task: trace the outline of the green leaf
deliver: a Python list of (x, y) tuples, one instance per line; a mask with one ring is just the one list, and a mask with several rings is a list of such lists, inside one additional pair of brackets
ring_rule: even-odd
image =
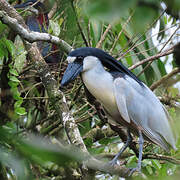
[(91, 18), (104, 21), (110, 23), (115, 22), (113, 21), (118, 21), (120, 17), (123, 17), (127, 15), (130, 8), (134, 8), (136, 4), (137, 0), (125, 0), (127, 1), (119, 0), (113, 0), (109, 1), (105, 0), (94, 0), (92, 1), (84, 1), (84, 12), (88, 14)]
[(153, 174), (153, 170), (152, 170), (151, 166), (148, 166), (147, 164), (146, 169), (151, 176)]
[(11, 87), (11, 91), (13, 95), (13, 98), (16, 100), (22, 100), (23, 98), (19, 96), (21, 95), (20, 92), (19, 92), (17, 87)]
[(127, 167), (136, 167), (137, 165), (137, 157), (135, 156), (130, 156), (132, 157), (128, 158), (127, 165)]
[(157, 39), (161, 42), (164, 38), (165, 36), (165, 31), (163, 31), (165, 28), (165, 21), (164, 20), (165, 16), (162, 16), (160, 19), (160, 23), (158, 35)]
[(99, 147), (95, 148), (88, 148), (88, 151), (93, 154), (99, 154), (103, 153), (105, 148), (103, 147)]
[(19, 82), (17, 83), (21, 82), (14, 76), (10, 76), (9, 79), (14, 82)]
[(89, 121), (84, 121), (86, 122), (81, 122), (80, 125), (79, 129), (80, 129), (81, 134), (83, 135), (88, 132), (91, 128), (91, 125)]
[(4, 33), (6, 28), (8, 27), (0, 21), (0, 34)]
[(17, 133), (17, 125), (13, 122), (8, 122), (4, 125), (3, 126), (4, 130), (5, 129), (10, 133)]
[(108, 138), (102, 138), (104, 139), (100, 139), (99, 142), (99, 143), (103, 145), (107, 145), (109, 143), (110, 139)]
[(0, 159), (1, 163), (5, 164), (6, 166), (11, 167), (11, 171), (12, 170), (15, 175), (16, 173), (17, 179), (29, 179), (30, 177), (30, 179), (33, 177), (27, 176), (30, 174), (26, 173), (27, 171), (26, 167), (27, 168), (25, 161), (19, 158), (17, 158), (17, 156), (13, 153), (8, 152), (8, 150), (5, 151), (4, 147), (3, 149), (0, 149), (0, 155), (1, 153)]
[(165, 65), (159, 58), (157, 61), (157, 65), (161, 74), (161, 77), (167, 74), (165, 67)]
[(52, 20), (49, 21), (50, 25), (51, 29), (52, 29), (53, 33), (55, 36), (59, 36), (60, 34), (60, 27), (58, 23)]
[(167, 25), (167, 16), (163, 16), (164, 23)]
[(148, 166), (147, 165), (151, 166), (152, 164), (151, 160), (145, 159), (144, 159), (142, 163), (143, 163), (144, 166)]
[(9, 81), (8, 84), (11, 88), (17, 88), (17, 87), (19, 84), (19, 82), (17, 82)]
[[(63, 24), (66, 30), (62, 30), (61, 32), (61, 36), (66, 42), (66, 38), (69, 42), (69, 40), (74, 40), (75, 37), (79, 35), (80, 35), (79, 30), (77, 25), (76, 16), (72, 7), (72, 1), (66, 0), (60, 0), (62, 1), (57, 1), (58, 6), (59, 8), (57, 12), (56, 16), (58, 16), (64, 19), (64, 23)], [(63, 3), (63, 7), (62, 5)], [(62, 13), (63, 12), (65, 13)]]
[(23, 99), (19, 99), (21, 100), (16, 101), (14, 105), (15, 109), (19, 107), (20, 107), (23, 102)]
[(161, 169), (162, 166), (161, 165), (158, 160), (152, 160), (153, 167), (154, 165), (156, 169)]
[(17, 100), (21, 100), (23, 98), (19, 96), (21, 95), (19, 94), (21, 93), (17, 92), (13, 94), (13, 99)]
[(18, 148), (19, 151), (26, 156), (31, 160), (36, 162), (37, 163), (43, 165), (41, 166), (46, 166), (48, 162), (54, 162), (59, 165), (66, 165), (70, 162), (75, 161), (80, 161), (84, 160), (86, 156), (81, 151), (74, 147), (68, 148), (61, 146), (60, 147), (49, 143), (48, 141), (37, 136), (31, 136), (29, 141), (22, 140), (17, 144)]
[(4, 42), (4, 38), (1, 38), (0, 41), (0, 57), (4, 57), (2, 56), (8, 57), (8, 53), (7, 48)]
[(15, 53), (15, 47), (12, 41), (6, 39), (4, 40), (6, 45), (6, 46), (8, 50), (11, 54), (13, 57)]
[(19, 75), (17, 71), (15, 69), (11, 69), (10, 68), (9, 73), (15, 76), (18, 76)]
[(17, 69), (18, 73), (19, 71), (20, 73), (23, 68), (26, 60), (26, 56), (27, 52), (25, 51), (19, 55), (15, 58), (14, 68)]
[(0, 43), (0, 58), (3, 58), (4, 56), (4, 50), (1, 45)]
[(93, 47), (95, 47), (97, 42), (98, 42), (101, 36), (102, 27), (102, 23), (99, 21), (92, 19), (94, 20), (89, 21), (91, 22), (90, 25), (91, 25), (90, 28), (91, 38), (92, 36)]
[(25, 109), (26, 108), (21, 107), (17, 107), (15, 110), (15, 112), (19, 115), (26, 115), (27, 113)]
[(151, 6), (142, 5), (140, 6), (136, 6), (134, 16), (133, 14), (132, 21), (132, 26), (135, 32), (143, 32), (146, 27), (153, 22), (153, 18), (154, 20), (156, 16), (157, 18), (157, 11), (156, 9), (151, 7)]
[(92, 139), (90, 138), (86, 138), (84, 141), (85, 145), (89, 147), (91, 147), (93, 143)]

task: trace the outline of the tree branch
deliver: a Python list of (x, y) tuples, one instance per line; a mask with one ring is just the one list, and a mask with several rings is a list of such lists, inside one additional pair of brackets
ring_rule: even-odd
[[(170, 163), (180, 165), (180, 159), (175, 159), (174, 157), (157, 154), (151, 153), (146, 153), (144, 154), (143, 155), (142, 159), (154, 159), (163, 161), (170, 162)], [(98, 154), (97, 158), (108, 158), (112, 159), (114, 158), (116, 154), (114, 153), (103, 153), (99, 155)], [(131, 153), (128, 153), (124, 152), (122, 156), (119, 157), (119, 160), (121, 160), (129, 157), (135, 155)]]
[(96, 48), (101, 48), (102, 44), (102, 43), (104, 40), (108, 32), (109, 32), (112, 27), (112, 26), (113, 25), (109, 24), (105, 31), (101, 37), (101, 38), (98, 43), (97, 42)]
[(158, 87), (160, 85), (164, 83), (165, 83), (165, 81), (174, 75), (180, 72), (180, 68), (174, 68), (170, 73), (162, 77), (162, 78), (151, 85), (150, 88), (152, 91)]
[(18, 22), (18, 20), (9, 16), (8, 17), (8, 13), (4, 11), (0, 11), (0, 19), (3, 23), (7, 25), (12, 29), (24, 39), (31, 43), (33, 42), (40, 41), (46, 41), (55, 44), (59, 45), (61, 49), (67, 53), (68, 53), (73, 49), (68, 43), (61, 39), (55, 36), (51, 35), (47, 33), (43, 33), (31, 31), (29, 29), (28, 30), (26, 25), (25, 27)]
[(146, 153), (148, 154), (144, 154), (142, 159), (151, 159), (162, 160), (167, 161), (171, 163), (180, 165), (180, 160), (178, 159), (172, 158), (174, 157), (167, 156), (156, 154)]
[(82, 28), (81, 27), (78, 17), (76, 11), (76, 9), (75, 9), (73, 0), (71, 0), (71, 6), (73, 10), (76, 20), (77, 24), (78, 27), (81, 35), (84, 42), (87, 47), (89, 46), (88, 41), (87, 41), (84, 33)]
[(115, 166), (111, 166), (107, 163), (105, 163), (94, 158), (89, 158), (91, 159), (87, 160), (88, 161), (84, 164), (88, 165), (86, 166), (92, 169), (101, 171), (107, 173), (119, 175), (121, 177), (128, 177), (131, 170), (130, 169), (125, 167), (126, 166), (121, 166), (117, 165)]
[(166, 56), (173, 53), (174, 49), (174, 47), (172, 47), (162, 52), (160, 52), (160, 53), (150, 57), (139, 62), (135, 64), (130, 67), (129, 66), (129, 70), (130, 70), (134, 69), (143, 64), (147, 62), (155, 60), (161, 57)]

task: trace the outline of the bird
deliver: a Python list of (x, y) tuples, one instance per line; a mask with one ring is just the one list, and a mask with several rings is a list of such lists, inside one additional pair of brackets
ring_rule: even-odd
[(97, 99), (103, 106), (109, 122), (111, 124), (124, 127), (127, 133), (127, 141), (119, 152), (109, 164), (113, 166), (117, 163), (118, 158), (129, 145), (132, 141), (132, 134), (139, 136), (139, 154), (137, 167), (131, 169), (130, 174), (134, 173), (136, 171), (141, 172), (141, 165), (144, 139), (149, 141), (159, 146), (168, 152), (172, 148), (176, 150), (176, 139), (170, 125), (170, 117), (167, 111), (153, 92), (136, 76), (121, 63), (106, 52), (100, 49), (91, 47), (81, 47), (70, 52), (67, 58), (68, 64), (61, 81), (61, 87), (65, 86), (72, 81), (80, 74), (84, 85), (91, 95)]
[[(26, 9), (32, 6), (39, 13), (32, 13), (32, 15), (27, 16), (26, 20), (26, 24), (29, 28), (32, 31), (46, 33), (48, 32), (49, 23), (48, 12), (44, 4), (42, 3), (38, 0), (28, 0), (24, 2), (25, 3), (15, 5), (14, 8), (17, 9)], [(37, 42), (38, 47), (41, 52), (42, 55), (47, 63), (57, 63), (60, 61), (61, 57), (60, 53), (56, 51), (58, 51), (58, 47), (54, 44), (53, 44), (46, 42)]]

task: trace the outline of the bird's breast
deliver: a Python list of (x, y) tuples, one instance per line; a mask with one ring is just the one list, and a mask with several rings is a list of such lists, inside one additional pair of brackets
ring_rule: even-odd
[(118, 114), (118, 110), (114, 94), (113, 85), (113, 78), (110, 73), (106, 71), (102, 72), (97, 72), (95, 68), (94, 70), (92, 70), (82, 73), (82, 78), (85, 85), (91, 94), (102, 103), (108, 113), (113, 116), (113, 115)]

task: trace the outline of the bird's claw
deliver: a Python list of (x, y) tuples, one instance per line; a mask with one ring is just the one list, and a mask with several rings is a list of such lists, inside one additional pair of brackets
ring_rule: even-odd
[(116, 166), (114, 165), (119, 165), (117, 164), (117, 160), (116, 159), (112, 159), (112, 160), (108, 162), (108, 165), (112, 167)]
[(117, 162), (113, 160), (110, 161), (104, 164), (104, 168), (110, 168), (108, 167), (113, 168), (117, 165)]
[(137, 171), (139, 173), (141, 173), (141, 169), (138, 167), (134, 168), (130, 168), (130, 171), (128, 176), (130, 176), (128, 177), (132, 176), (133, 173)]

